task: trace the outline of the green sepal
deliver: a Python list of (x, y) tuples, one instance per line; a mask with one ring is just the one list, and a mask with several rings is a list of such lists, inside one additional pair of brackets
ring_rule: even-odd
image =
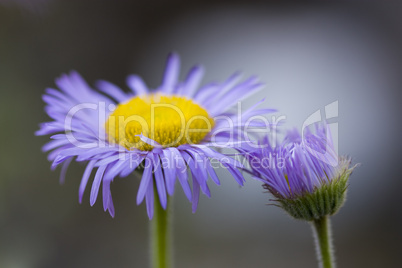
[(275, 201), (277, 206), (281, 207), (283, 209), (291, 216), (297, 219), (311, 221), (319, 219), (325, 216), (334, 215), (341, 208), (345, 201), (348, 184), (348, 180), (353, 168), (349, 169), (345, 169), (337, 178), (330, 180), (326, 177), (324, 182), (311, 193), (310, 192), (306, 192), (301, 195), (295, 196), (291, 198), (286, 198), (278, 197)]

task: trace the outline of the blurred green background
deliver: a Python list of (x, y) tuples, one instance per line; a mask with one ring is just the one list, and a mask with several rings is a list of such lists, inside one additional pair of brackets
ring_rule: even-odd
[[(400, 155), (402, 66), (402, 6), (397, 2), (358, 2), (268, 1), (261, 3), (250, 1), (158, 1), (114, 1), (0, 0), (0, 142), (0, 268), (45, 267), (148, 267), (148, 221), (144, 204), (138, 207), (134, 204), (139, 182), (133, 177), (115, 180), (111, 188), (117, 212), (114, 219), (104, 212), (99, 201), (91, 209), (87, 190), (82, 206), (78, 204), (78, 188), (84, 167), (77, 163), (70, 165), (65, 185), (60, 186), (58, 181), (59, 171), (51, 172), (49, 163), (40, 148), (49, 138), (33, 136), (40, 122), (48, 120), (41, 97), (46, 87), (55, 87), (54, 79), (64, 72), (77, 69), (92, 86), (97, 79), (108, 80), (124, 88), (126, 75), (139, 73), (152, 88), (160, 83), (167, 53), (177, 51), (182, 57), (182, 77), (194, 63), (202, 63), (206, 68), (205, 82), (213, 80), (221, 81), (238, 69), (248, 75), (257, 74), (267, 85), (266, 89), (244, 103), (244, 108), (266, 96), (265, 106), (279, 109), (278, 115), (287, 116), (287, 126), (300, 127), (308, 115), (334, 101), (339, 100), (339, 153), (352, 155), (355, 163), (363, 163), (351, 177), (348, 202), (333, 221), (338, 267), (399, 267), (402, 248), (401, 179)], [(250, 179), (243, 189), (221, 169), (222, 186), (211, 185), (212, 199), (202, 197), (196, 214), (191, 214), (191, 206), (178, 186), (174, 199), (175, 260), (178, 267), (316, 267), (315, 255), (309, 225), (292, 220), (277, 208), (265, 205), (269, 199), (258, 182)]]

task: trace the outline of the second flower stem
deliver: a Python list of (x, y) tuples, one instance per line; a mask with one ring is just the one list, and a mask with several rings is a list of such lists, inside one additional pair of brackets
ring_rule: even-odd
[(317, 219), (313, 221), (313, 230), (315, 238), (316, 249), (321, 268), (335, 268), (335, 264), (334, 260), (332, 243), (331, 232), (330, 220), (328, 216), (324, 216), (323, 218)]

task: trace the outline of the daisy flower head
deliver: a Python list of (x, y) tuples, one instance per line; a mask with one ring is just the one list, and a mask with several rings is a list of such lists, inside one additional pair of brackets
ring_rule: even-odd
[(161, 206), (166, 209), (168, 195), (173, 195), (176, 181), (178, 180), (186, 196), (192, 204), (192, 211), (196, 211), (200, 192), (210, 197), (210, 191), (207, 183), (209, 178), (216, 184), (220, 183), (210, 160), (215, 159), (229, 171), (238, 184), (243, 185), (244, 179), (239, 170), (244, 166), (238, 161), (222, 154), (213, 148), (235, 148), (241, 146), (243, 135), (241, 131), (249, 119), (256, 115), (271, 112), (269, 109), (255, 109), (255, 106), (239, 115), (230, 111), (233, 106), (243, 99), (261, 89), (263, 85), (254, 77), (240, 82), (241, 76), (237, 73), (222, 83), (212, 83), (198, 88), (205, 70), (200, 66), (196, 66), (191, 69), (184, 81), (178, 81), (180, 63), (178, 55), (172, 53), (168, 58), (162, 84), (154, 90), (149, 89), (138, 75), (130, 75), (127, 79), (127, 84), (130, 89), (129, 94), (108, 81), (97, 82), (97, 90), (92, 89), (77, 72), (72, 72), (57, 79), (56, 83), (60, 90), (47, 89), (42, 99), (47, 103), (45, 110), (52, 120), (41, 124), (37, 135), (52, 135), (51, 140), (43, 148), (52, 164), (53, 169), (61, 165), (60, 181), (64, 181), (66, 171), (71, 161), (84, 162), (86, 166), (79, 188), (79, 202), (81, 202), (92, 171), (96, 169), (90, 193), (90, 204), (94, 205), (101, 187), (104, 210), (115, 216), (110, 187), (115, 177), (125, 177), (137, 170), (142, 175), (136, 199), (138, 206), (145, 198), (148, 216), (152, 218), (154, 210), (154, 186)]
[(280, 146), (272, 146), (267, 136), (262, 139), (260, 148), (245, 155), (249, 161), (254, 178), (263, 182), (263, 186), (275, 197), (274, 204), (282, 208), (295, 218), (311, 221), (329, 215), (335, 214), (344, 203), (349, 177), (355, 167), (350, 167), (351, 159), (347, 157), (339, 157), (336, 153), (328, 124), (315, 124), (315, 132), (307, 127), (303, 136), (296, 130), (289, 131)]

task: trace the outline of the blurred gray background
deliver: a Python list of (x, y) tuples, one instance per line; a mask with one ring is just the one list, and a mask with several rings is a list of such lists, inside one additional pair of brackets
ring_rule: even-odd
[[(402, 248), (401, 178), (402, 168), (400, 157), (401, 146), (402, 32), (402, 6), (399, 2), (277, 1), (261, 3), (250, 1), (167, 1), (102, 1), (0, 0), (0, 143), (0, 267), (12, 268), (39, 267), (148, 267), (148, 220), (144, 204), (137, 208), (135, 200), (139, 182), (132, 177), (114, 180), (112, 189), (116, 210), (115, 219), (104, 213), (100, 201), (91, 209), (87, 190), (82, 206), (78, 204), (78, 188), (84, 167), (77, 163), (70, 166), (65, 185), (59, 186), (59, 170), (51, 173), (49, 164), (40, 148), (49, 138), (33, 136), (40, 122), (47, 121), (41, 96), (46, 87), (54, 87), (54, 78), (65, 72), (77, 69), (92, 86), (97, 79), (108, 80), (124, 88), (126, 75), (139, 73), (152, 88), (160, 84), (167, 53), (177, 51), (182, 59), (182, 78), (193, 64), (202, 63), (206, 68), (205, 82), (222, 81), (236, 70), (244, 71), (245, 75), (258, 75), (267, 85), (265, 89), (242, 104), (245, 108), (266, 96), (265, 106), (279, 109), (278, 115), (286, 116), (286, 126), (299, 128), (310, 114), (334, 101), (339, 101), (338, 134), (340, 154), (352, 155), (354, 163), (362, 163), (351, 177), (347, 204), (333, 219), (338, 267), (400, 267)], [(276, 207), (266, 205), (270, 196), (263, 193), (260, 183), (249, 179), (245, 187), (240, 188), (224, 170), (218, 170), (223, 180), (220, 187), (211, 184), (212, 198), (201, 197), (197, 214), (191, 214), (191, 206), (178, 186), (174, 197), (175, 267), (316, 267), (316, 262), (309, 224), (291, 219)]]

